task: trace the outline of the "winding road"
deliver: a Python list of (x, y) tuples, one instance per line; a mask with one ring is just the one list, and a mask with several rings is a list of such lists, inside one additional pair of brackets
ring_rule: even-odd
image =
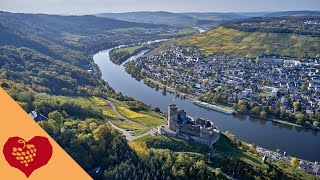
[[(111, 126), (121, 132), (126, 138), (129, 142), (144, 136), (150, 134), (150, 135), (154, 135), (155, 132), (157, 132), (157, 128), (150, 129), (149, 131), (143, 134), (138, 136), (134, 136), (127, 131), (127, 130), (116, 126), (110, 121), (108, 121)], [(111, 101), (100, 97), (100, 99), (108, 103), (112, 108), (115, 113), (121, 118), (125, 121), (127, 122), (131, 122), (136, 123), (134, 122), (120, 114), (117, 109)], [(145, 126), (143, 126), (146, 128), (149, 128)]]

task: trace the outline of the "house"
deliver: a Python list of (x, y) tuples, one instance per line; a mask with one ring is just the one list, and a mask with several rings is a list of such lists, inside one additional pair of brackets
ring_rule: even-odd
[(33, 111), (32, 110), (29, 114), (29, 115), (33, 120), (37, 122), (42, 121), (46, 121), (49, 119), (43, 115), (37, 110)]
[(284, 60), (283, 63), (284, 65), (289, 67), (298, 66), (300, 67), (301, 66), (301, 62), (300, 61), (292, 60)]
[(271, 93), (273, 96), (277, 96), (279, 89), (274, 87), (266, 86), (262, 86), (264, 87), (260, 87), (260, 89)]

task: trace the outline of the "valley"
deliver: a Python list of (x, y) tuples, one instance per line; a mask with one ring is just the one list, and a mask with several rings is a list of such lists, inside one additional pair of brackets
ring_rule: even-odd
[[(212, 103), (213, 97), (197, 93), (194, 84), (186, 82), (190, 89), (172, 86), (168, 81), (174, 75), (167, 72), (174, 72), (180, 81), (185, 77), (199, 79), (202, 89), (203, 72), (197, 72), (197, 67), (208, 68), (207, 60), (218, 59), (209, 66), (230, 70), (226, 74), (230, 74), (243, 66), (252, 65), (251, 69), (258, 69), (268, 73), (272, 65), (257, 65), (252, 61), (257, 55), (270, 55), (301, 60), (306, 58), (315, 59), (318, 54), (319, 36), (307, 34), (303, 31), (295, 33), (263, 32), (266, 30), (237, 29), (233, 26), (251, 15), (228, 13), (152, 13), (145, 20), (142, 15), (151, 13), (141, 12), (129, 19), (130, 13), (115, 17), (113, 13), (96, 15), (70, 16), (0, 12), (0, 34), (4, 36), (0, 40), (0, 86), (27, 112), (36, 111), (48, 118), (37, 123), (86, 171), (95, 179), (239, 179), (255, 179), (259, 177), (266, 179), (291, 179), (316, 178), (312, 174), (308, 174), (293, 164), (270, 160), (264, 162), (261, 155), (256, 150), (256, 146), (274, 150), (286, 151), (289, 155), (312, 161), (319, 161), (319, 136), (317, 131), (308, 130), (301, 127), (262, 120), (260, 116), (262, 111), (274, 111), (260, 106), (259, 102), (254, 105), (260, 107), (258, 116), (234, 115), (226, 114), (198, 106), (184, 96), (191, 95), (193, 100), (199, 97), (201, 101)], [(212, 149), (194, 142), (157, 135), (157, 127), (166, 124), (167, 106), (174, 102), (192, 115), (211, 120), (223, 133)], [(216, 76), (225, 76), (219, 69), (211, 69), (208, 78), (216, 71)], [(317, 127), (310, 121), (319, 122), (316, 115), (304, 122)], [(227, 93), (232, 87), (221, 90), (222, 84), (219, 90), (215, 88), (215, 93)], [(158, 79), (148, 75), (148, 71), (158, 75)], [(177, 61), (176, 57), (180, 61), (178, 65), (164, 60)], [(231, 104), (222, 104), (225, 108), (232, 109)], [(267, 100), (270, 93), (261, 92)], [(288, 73), (293, 77), (303, 75)], [(164, 75), (168, 75), (167, 79), (162, 82)], [(189, 65), (182, 62), (189, 59)], [(304, 114), (302, 108), (296, 110)], [(288, 67), (284, 70), (290, 71), (292, 67)], [(150, 84), (156, 88), (149, 87), (145, 83)], [(192, 72), (183, 74), (183, 70)], [(242, 77), (241, 73), (234, 76)], [(279, 43), (287, 44), (281, 47)], [(244, 101), (239, 106), (245, 106)]]

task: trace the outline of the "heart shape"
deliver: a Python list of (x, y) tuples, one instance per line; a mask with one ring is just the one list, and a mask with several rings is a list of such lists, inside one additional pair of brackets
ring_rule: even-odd
[(26, 142), (23, 138), (17, 137), (12, 137), (8, 139), (4, 146), (3, 151), (6, 160), (11, 166), (16, 168), (23, 172), (28, 178), (31, 175), (33, 171), (47, 164), (52, 156), (52, 147), (49, 141), (46, 137), (37, 136)]

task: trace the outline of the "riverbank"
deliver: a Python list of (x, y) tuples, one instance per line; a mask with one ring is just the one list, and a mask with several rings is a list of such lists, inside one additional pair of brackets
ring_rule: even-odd
[[(195, 104), (203, 107), (215, 110), (219, 112), (225, 113), (231, 115), (231, 114), (235, 115), (239, 114), (236, 111), (225, 108), (225, 107), (218, 104), (212, 104), (204, 102), (197, 100), (196, 96), (191, 95), (180, 92), (175, 89), (165, 85), (159, 82), (154, 80), (147, 77), (143, 77), (144, 82), (146, 81), (150, 81), (155, 84), (157, 84), (159, 85), (159, 89), (165, 90), (168, 92), (174, 93), (175, 94), (181, 97), (186, 98), (190, 100)], [(320, 131), (320, 128), (315, 128), (303, 126), (290, 122), (279, 119), (269, 118), (263, 118), (259, 116), (254, 115), (251, 113), (247, 113), (243, 115), (246, 115), (250, 117), (257, 118), (262, 120), (269, 121), (276, 123), (293, 126), (310, 130), (316, 131)], [(147, 85), (152, 88), (155, 88), (155, 86), (153, 86), (149, 83), (144, 83)]]
[(115, 48), (113, 49), (109, 52), (110, 56), (110, 60), (114, 63), (118, 65), (120, 65), (124, 62), (129, 58), (138, 54), (144, 50), (146, 50), (150, 48), (145, 45), (142, 45), (138, 44), (136, 45), (130, 45), (128, 46)]
[[(262, 148), (263, 147), (256, 147), (256, 152), (262, 156), (263, 156), (265, 160), (268, 158), (272, 160), (273, 161), (280, 161), (290, 165), (292, 165), (294, 157), (291, 156), (286, 154), (286, 152), (283, 152), (283, 154), (280, 154), (280, 150), (279, 152), (277, 152)], [(297, 162), (296, 166), (302, 170), (308, 173), (318, 176), (320, 176), (320, 166), (318, 162), (312, 162), (305, 160), (297, 158)]]
[(250, 113), (247, 113), (249, 114), (245, 114), (253, 118), (256, 118), (261, 119), (266, 121), (270, 121), (276, 123), (288, 125), (297, 127), (311, 130), (316, 131), (320, 131), (320, 128), (315, 129), (315, 128), (308, 127), (304, 126), (302, 126), (298, 124), (293, 123), (279, 119), (269, 118), (263, 118), (259, 116), (254, 115)]
[(145, 82), (150, 81), (155, 84), (158, 84), (159, 89), (161, 89), (167, 92), (173, 93), (177, 95), (179, 97), (186, 98), (190, 100), (196, 105), (210, 109), (227, 114), (232, 115), (230, 114), (235, 114), (236, 112), (230, 109), (224, 107), (220, 105), (215, 105), (200, 101), (196, 99), (196, 96), (191, 96), (193, 95), (183, 93), (178, 91), (173, 88), (172, 88), (154, 80), (147, 77), (143, 77), (145, 78), (143, 79), (145, 84), (152, 88), (157, 88)]

